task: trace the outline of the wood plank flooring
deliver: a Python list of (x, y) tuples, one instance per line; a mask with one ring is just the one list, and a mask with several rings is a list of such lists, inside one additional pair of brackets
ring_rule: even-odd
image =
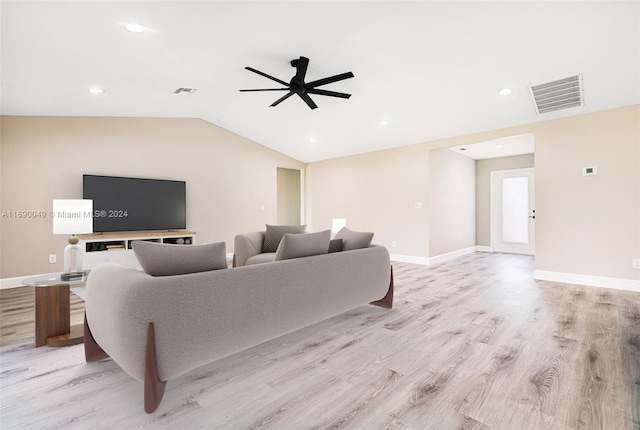
[[(0, 291), (2, 346), (0, 350), (0, 428), (57, 428), (322, 429), (640, 429), (640, 293), (532, 281), (533, 257), (516, 255), (477, 253), (431, 267), (394, 262), (395, 298), (392, 311), (367, 305), (215, 362), (168, 382), (163, 402), (154, 414), (143, 413), (143, 384), (127, 375), (110, 360), (86, 364), (82, 345), (55, 349), (33, 347), (33, 305), (27, 289)], [(82, 320), (82, 302), (75, 304), (72, 319)]]

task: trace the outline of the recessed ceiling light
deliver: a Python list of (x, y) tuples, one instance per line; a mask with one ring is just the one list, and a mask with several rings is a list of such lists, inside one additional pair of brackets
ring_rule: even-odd
[(512, 90), (509, 88), (504, 88), (499, 91), (499, 94), (505, 96), (511, 94)]
[(94, 94), (102, 94), (106, 91), (104, 89), (100, 88), (90, 88), (88, 91), (89, 93)]
[(502, 145), (498, 145), (497, 144), (496, 149), (501, 149), (505, 147)]
[(389, 124), (387, 120), (380, 120), (379, 123), (379, 125), (383, 126), (387, 126)]
[(131, 32), (138, 33), (145, 31), (145, 27), (139, 24), (135, 23), (128, 23), (125, 28), (129, 31)]
[(311, 143), (315, 143), (318, 141), (314, 138), (309, 138), (309, 142)]

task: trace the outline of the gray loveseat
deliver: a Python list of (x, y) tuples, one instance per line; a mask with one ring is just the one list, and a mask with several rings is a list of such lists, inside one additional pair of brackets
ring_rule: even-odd
[(91, 272), (86, 286), (85, 355), (88, 362), (110, 357), (131, 376), (144, 382), (145, 412), (154, 412), (160, 403), (167, 381), (215, 360), (369, 303), (390, 308), (393, 300), (393, 280), (387, 248), (373, 245), (366, 248), (234, 268), (171, 276), (152, 276), (146, 273), (114, 264), (102, 264)]

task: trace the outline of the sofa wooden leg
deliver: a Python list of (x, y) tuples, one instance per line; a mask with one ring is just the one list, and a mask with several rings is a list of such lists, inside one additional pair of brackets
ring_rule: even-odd
[(377, 301), (371, 302), (370, 304), (386, 308), (392, 308), (393, 304), (394, 286), (393, 269), (391, 265), (390, 278), (390, 282), (389, 289), (385, 297)]
[(144, 395), (144, 408), (146, 413), (152, 413), (157, 409), (163, 397), (166, 385), (166, 381), (160, 381), (158, 377), (156, 357), (154, 325), (150, 321), (148, 328), (148, 332), (145, 357)]
[(236, 257), (234, 252), (232, 262), (232, 268), (238, 267), (236, 265)]
[(109, 358), (109, 356), (97, 343), (93, 337), (87, 321), (86, 314), (85, 312), (84, 323), (84, 344), (85, 358), (86, 362), (91, 362), (98, 361), (104, 359)]

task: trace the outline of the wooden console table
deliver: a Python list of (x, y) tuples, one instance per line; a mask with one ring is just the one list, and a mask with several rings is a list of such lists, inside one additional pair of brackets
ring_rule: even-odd
[(35, 346), (38, 347), (46, 345), (56, 347), (67, 346), (82, 343), (84, 334), (82, 324), (70, 326), (70, 286), (83, 286), (86, 281), (86, 275), (82, 279), (70, 281), (62, 281), (58, 272), (24, 279), (22, 283), (35, 288)]

